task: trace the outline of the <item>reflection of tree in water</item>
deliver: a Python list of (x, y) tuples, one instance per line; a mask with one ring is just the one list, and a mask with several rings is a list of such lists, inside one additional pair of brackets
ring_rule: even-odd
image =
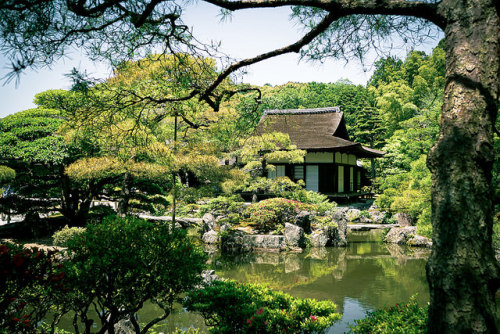
[(425, 274), (425, 262), (430, 250), (382, 244), (377, 234), (368, 234), (368, 241), (357, 240), (350, 242), (347, 248), (313, 248), (301, 254), (293, 253), (249, 253), (237, 255), (217, 255), (212, 261), (212, 266), (221, 277), (234, 279), (244, 282), (261, 283), (302, 298), (330, 299), (336, 303), (341, 311), (345, 298), (356, 299), (367, 308), (372, 309), (407, 301), (415, 292), (419, 294), (418, 301), (425, 304), (428, 300), (428, 289)]
[(326, 276), (336, 269), (338, 261), (328, 256), (322, 258), (315, 252), (312, 257), (309, 253), (300, 254), (294, 253), (273, 253), (258, 252), (240, 255), (220, 255), (216, 260), (212, 260), (213, 266), (218, 275), (244, 282), (264, 284), (274, 289), (283, 290), (289, 290), (294, 287), (299, 285), (310, 284), (320, 277)]

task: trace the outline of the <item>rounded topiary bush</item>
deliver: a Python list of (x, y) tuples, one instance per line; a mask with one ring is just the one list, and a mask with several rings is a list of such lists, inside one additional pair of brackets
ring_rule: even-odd
[(78, 235), (82, 235), (86, 230), (86, 228), (80, 227), (71, 227), (71, 228), (67, 225), (60, 230), (54, 233), (52, 237), (53, 241), (53, 244), (57, 246), (67, 246), (67, 244), (68, 240), (72, 239), (76, 236)]
[(257, 224), (257, 228), (264, 231), (274, 230), (280, 226), (284, 226), (285, 222), (293, 222), (293, 218), (301, 211), (314, 211), (317, 206), (310, 204), (306, 204), (295, 200), (291, 200), (283, 198), (272, 198), (255, 203), (249, 206), (246, 211), (249, 216), (251, 221)]

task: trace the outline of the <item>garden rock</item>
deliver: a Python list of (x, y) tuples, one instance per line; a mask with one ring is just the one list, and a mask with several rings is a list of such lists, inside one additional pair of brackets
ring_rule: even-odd
[(347, 219), (350, 221), (355, 221), (359, 219), (361, 211), (358, 209), (348, 209), (347, 214)]
[(226, 252), (236, 253), (243, 252), (247, 252), (252, 250), (252, 246), (248, 244), (245, 240), (247, 235), (244, 231), (236, 230), (228, 230), (230, 231), (221, 238), (221, 249)]
[(218, 243), (218, 233), (212, 230), (205, 233), (204, 233), (202, 238), (203, 242), (209, 244), (213, 244)]
[(344, 221), (347, 223), (348, 218), (347, 217), (347, 213), (349, 209), (344, 207), (339, 207), (334, 210), (332, 214), (332, 219), (336, 222)]
[(370, 213), (371, 219), (372, 217), (372, 222), (376, 224), (380, 224), (383, 223), (384, 215), (385, 214), (377, 210), (372, 210), (374, 211), (369, 211)]
[(432, 241), (430, 241), (427, 237), (418, 235), (415, 235), (407, 241), (407, 244), (411, 246), (422, 247), (432, 247)]
[(405, 227), (396, 227), (391, 229), (388, 233), (384, 239), (384, 241), (388, 243), (401, 244), (406, 244), (408, 240), (415, 236), (416, 231), (416, 227), (414, 226), (407, 226)]
[(286, 247), (285, 237), (281, 235), (249, 235), (245, 236), (245, 240), (254, 248), (263, 249), (280, 249)]
[(329, 240), (327, 232), (325, 229), (320, 229), (313, 231), (311, 235), (311, 243), (313, 247), (325, 247), (328, 243)]
[(285, 223), (285, 227), (284, 234), (287, 245), (291, 247), (299, 247), (304, 246), (304, 230), (303, 228), (293, 224), (287, 223)]
[(294, 224), (300, 227), (304, 230), (305, 233), (310, 233), (311, 231), (311, 213), (306, 211), (301, 211), (294, 219)]
[(215, 281), (216, 281), (220, 280), (219, 276), (215, 274), (215, 270), (205, 270), (201, 273), (202, 281), (203, 279), (203, 284), (209, 284)]
[(331, 244), (332, 246), (341, 247), (347, 246), (347, 221), (345, 220), (341, 220), (336, 222), (337, 224), (336, 233), (337, 234), (333, 235)]
[(415, 225), (415, 219), (408, 214), (404, 213), (397, 213), (395, 216), (397, 220), (397, 223), (401, 226), (411, 226)]
[(206, 213), (202, 218), (202, 234), (206, 234), (205, 233), (210, 231), (215, 230), (216, 224), (216, 220), (212, 213)]
[(364, 224), (369, 224), (373, 222), (372, 217), (371, 219), (371, 215), (368, 217), (364, 215), (359, 215), (361, 216), (358, 216), (357, 222)]
[[(117, 334), (135, 334), (136, 332), (132, 323), (129, 315), (128, 315), (124, 317), (126, 318), (119, 321), (115, 324), (114, 325), (114, 333)], [(108, 332), (110, 331), (105, 331), (106, 334), (110, 333)]]

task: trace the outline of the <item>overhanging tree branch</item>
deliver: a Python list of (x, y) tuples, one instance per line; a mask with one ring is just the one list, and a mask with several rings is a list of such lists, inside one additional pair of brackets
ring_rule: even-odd
[(285, 47), (261, 54), (255, 57), (242, 60), (232, 64), (221, 73), (217, 78), (205, 91), (200, 97), (200, 100), (208, 100), (210, 95), (222, 81), (228, 77), (232, 73), (243, 67), (248, 66), (267, 59), (292, 52), (298, 53), (301, 48), (309, 43), (316, 37), (328, 28), (331, 23), (336, 20), (339, 16), (333, 13), (329, 13), (325, 18), (308, 33), (298, 41)]
[(369, 1), (347, 0), (239, 0), (235, 1), (225, 0), (203, 0), (206, 2), (231, 11), (250, 8), (272, 8), (286, 6), (306, 6), (320, 8), (338, 15), (338, 18), (345, 16), (358, 14), (359, 15), (396, 15), (417, 17), (425, 19), (430, 21), (442, 28), (444, 25), (444, 19), (438, 12), (438, 4), (433, 2), (417, 1), (395, 0), (373, 0)]

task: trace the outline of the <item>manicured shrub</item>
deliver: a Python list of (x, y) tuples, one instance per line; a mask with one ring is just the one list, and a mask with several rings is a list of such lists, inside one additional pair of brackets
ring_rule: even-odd
[(184, 302), (184, 306), (189, 310), (198, 312), (202, 314), (212, 333), (321, 333), (341, 318), (339, 314), (335, 313), (336, 305), (330, 301), (318, 301), (311, 299), (299, 299), (278, 291), (274, 291), (261, 285), (245, 284), (234, 281), (217, 281), (205, 288), (189, 292)]
[(406, 333), (410, 334), (427, 333), (427, 308), (421, 307), (417, 304), (415, 296), (412, 296), (407, 304), (402, 305), (396, 304), (395, 306), (376, 311), (371, 313), (365, 318), (360, 320), (356, 320), (356, 325), (351, 327), (351, 333), (368, 333), (372, 334), (381, 333)]
[(292, 222), (294, 216), (303, 211), (313, 211), (316, 209), (316, 205), (307, 204), (293, 200), (282, 198), (272, 198), (250, 205), (245, 212), (250, 216), (250, 220), (257, 224), (257, 226), (260, 230), (267, 231), (272, 230), (284, 225), (287, 222)]
[(21, 246), (10, 243), (0, 244), (0, 333), (34, 333), (37, 323), (42, 320), (50, 309), (55, 296), (64, 292), (62, 284), (65, 280), (65, 273), (56, 260), (56, 251), (45, 252), (35, 248), (25, 249)]
[(67, 245), (67, 241), (73, 238), (77, 235), (80, 235), (84, 233), (86, 229), (81, 227), (71, 227), (71, 228), (67, 225), (60, 230), (54, 233), (52, 237), (53, 240), (53, 244), (59, 246), (63, 246), (63, 247)]
[(94, 325), (100, 323), (102, 333), (126, 316), (135, 314), (148, 300), (157, 305), (163, 310), (163, 314), (141, 327), (133, 316), (129, 317), (134, 326), (141, 329), (141, 333), (145, 332), (155, 324), (168, 316), (174, 302), (178, 300), (179, 294), (199, 284), (201, 271), (205, 268), (206, 257), (202, 250), (195, 246), (187, 236), (186, 231), (173, 228), (172, 224), (156, 224), (144, 220), (129, 218), (107, 217), (101, 223), (88, 225), (86, 231), (67, 241), (67, 256), (69, 260), (65, 262), (64, 269), (68, 278), (64, 286), (70, 293), (65, 294), (60, 302), (67, 309), (76, 313), (75, 319), (81, 319), (86, 333), (95, 332)]
[(226, 216), (230, 214), (239, 214), (243, 212), (244, 208), (244, 202), (243, 198), (239, 195), (233, 195), (231, 196), (220, 196), (206, 200), (205, 204), (200, 205), (200, 215), (211, 212)]
[(337, 205), (337, 203), (330, 201), (326, 195), (313, 191), (309, 191), (302, 189), (291, 193), (286, 196), (282, 196), (287, 198), (296, 200), (307, 204), (311, 204), (316, 205), (315, 210), (318, 214), (322, 215), (327, 214), (333, 210)]

